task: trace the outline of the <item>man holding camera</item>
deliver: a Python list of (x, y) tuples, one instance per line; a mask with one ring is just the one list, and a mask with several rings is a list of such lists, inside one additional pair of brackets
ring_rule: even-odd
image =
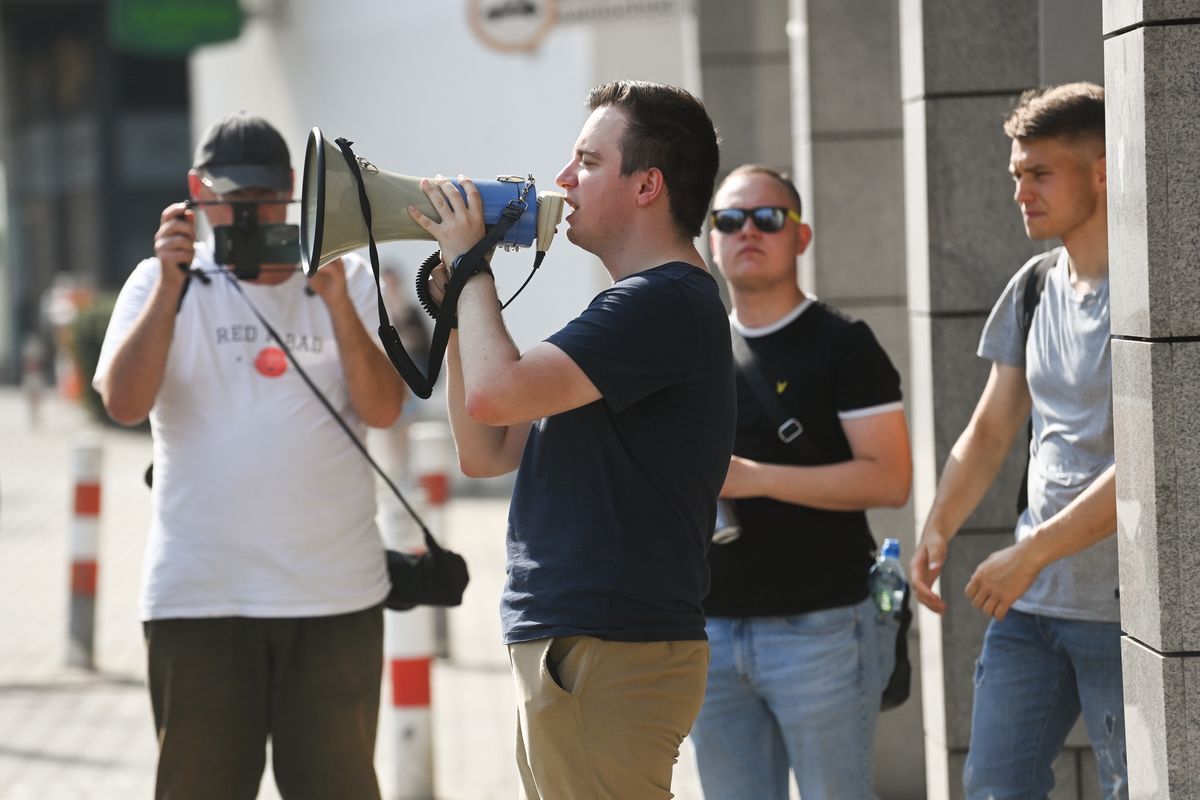
[[(734, 427), (734, 398), (728, 326), (716, 284), (695, 247), (711, 195), (719, 157), (716, 132), (700, 101), (679, 88), (640, 82), (618, 82), (593, 88), (587, 103), (591, 113), (557, 182), (566, 192), (570, 241), (599, 257), (614, 281), (584, 312), (546, 340), (521, 354), (506, 333), (492, 276), (482, 269), (466, 282), (457, 303), (458, 331), (450, 338), (447, 394), (451, 421), (464, 473), (481, 477), (518, 470), (508, 525), (508, 579), (500, 606), (518, 697), (518, 765), (525, 798), (669, 798), (673, 765), (702, 701), (708, 657), (701, 601), (709, 586), (705, 554), (715, 519), (715, 500), (728, 466)], [(437, 223), (411, 207), (412, 217), (439, 240), (444, 263), (452, 265), (484, 236), (479, 192), (465, 180), (466, 203), (449, 182), (422, 182), (440, 217)], [(436, 296), (448, 277), (441, 267), (432, 277)]]
[[(294, 186), (288, 147), (276, 129), (259, 117), (236, 113), (219, 120), (204, 134), (187, 179), (192, 201), (166, 207), (155, 237), (155, 257), (139, 263), (118, 297), (93, 382), (114, 421), (132, 426), (149, 417), (154, 443), (153, 515), (144, 564), (140, 606), (148, 652), (148, 680), (160, 748), (156, 792), (158, 798), (255, 798), (270, 738), (276, 783), (284, 797), (380, 797), (373, 764), (382, 664), (382, 601), (389, 590), (383, 546), (375, 525), (374, 481), (365, 461), (259, 321), (251, 305), (275, 328), (304, 370), (361, 437), (366, 425), (385, 427), (397, 419), (406, 388), (368, 333), (376, 293), (369, 269), (358, 259), (328, 265), (307, 283), (290, 251), (284, 263), (255, 263), (264, 256), (274, 258), (264, 233), (280, 230)], [(194, 205), (207, 217), (238, 276), (214, 262), (212, 242), (196, 242)]]
[(810, 244), (813, 230), (802, 221), (800, 196), (791, 180), (769, 167), (751, 164), (734, 169), (716, 192), (710, 236), (711, 251), (729, 286), (739, 355), (737, 439), (722, 494), (737, 512), (741, 536), (709, 550), (713, 587), (705, 601), (712, 658), (705, 701), (692, 736), (706, 800), (787, 800), (790, 771), (805, 798), (872, 799), (871, 762), (875, 724), (894, 657), (896, 621), (880, 615), (868, 594), (868, 574), (875, 547), (864, 509), (902, 506), (908, 499), (912, 469), (898, 373), (868, 326), (805, 294), (798, 285), (797, 260)]

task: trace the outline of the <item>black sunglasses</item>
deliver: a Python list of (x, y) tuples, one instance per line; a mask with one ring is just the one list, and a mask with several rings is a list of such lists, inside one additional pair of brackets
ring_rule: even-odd
[(802, 222), (800, 215), (790, 208), (763, 206), (750, 209), (736, 208), (714, 209), (710, 215), (713, 227), (723, 233), (734, 233), (741, 230), (748, 215), (759, 230), (765, 233), (773, 233), (781, 230), (789, 218), (798, 223)]

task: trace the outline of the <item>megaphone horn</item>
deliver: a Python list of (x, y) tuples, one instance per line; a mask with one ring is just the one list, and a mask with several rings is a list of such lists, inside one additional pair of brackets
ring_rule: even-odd
[[(324, 136), (319, 128), (313, 128), (308, 138), (302, 178), (301, 255), (306, 274), (311, 278), (322, 265), (368, 244), (368, 231), (362, 215), (358, 184), (339, 145)], [(412, 204), (436, 221), (441, 218), (420, 187), (420, 178), (384, 171), (359, 158), (359, 170), (372, 212), (372, 232), (376, 241), (429, 240), (433, 238), (408, 215), (407, 207)], [(553, 192), (537, 193), (532, 178), (501, 177), (493, 181), (474, 181), (482, 198), (485, 225), (493, 225), (509, 202), (524, 195), (537, 198), (508, 231), (499, 245), (509, 248), (529, 247), (536, 239), (539, 252), (547, 250), (562, 215), (563, 195)], [(454, 184), (466, 196), (461, 186)]]

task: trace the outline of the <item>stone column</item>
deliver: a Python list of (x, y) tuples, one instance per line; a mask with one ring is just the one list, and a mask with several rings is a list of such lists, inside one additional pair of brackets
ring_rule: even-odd
[[(906, 399), (911, 398), (904, 251), (903, 127), (900, 102), (898, 10), (894, 4), (880, 4), (871, 0), (791, 0), (789, 30), (792, 72), (792, 119), (795, 172), (804, 203), (804, 217), (814, 226), (814, 242), (802, 261), (802, 288), (869, 324), (901, 374)], [(886, 800), (925, 798), (924, 775), (911, 766), (924, 760), (923, 740), (912, 734), (922, 726), (917, 632), (914, 627), (908, 643), (916, 671), (913, 695), (904, 707), (880, 716), (875, 752), (875, 786)], [(887, 536), (900, 538), (905, 559), (914, 546), (912, 508), (870, 511), (871, 527), (878, 541)]]
[(1200, 723), (1200, 617), (1195, 612), (1200, 595), (1200, 451), (1200, 323), (1200, 221), (1195, 210), (1200, 181), (1200, 2), (1193, 0), (1105, 1), (1104, 13), (1113, 371), (1123, 640), (1122, 645), (1131, 798), (1193, 798), (1200, 792), (1200, 762), (1195, 755)]

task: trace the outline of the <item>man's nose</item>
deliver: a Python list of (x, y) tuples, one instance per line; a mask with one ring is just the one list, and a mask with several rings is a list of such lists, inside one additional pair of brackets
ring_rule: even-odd
[(1029, 201), (1032, 198), (1033, 194), (1031, 185), (1029, 181), (1022, 179), (1015, 182), (1013, 200), (1019, 204)]
[(574, 175), (573, 164), (570, 163), (563, 167), (555, 178), (555, 184), (560, 187), (566, 189), (574, 185)]

